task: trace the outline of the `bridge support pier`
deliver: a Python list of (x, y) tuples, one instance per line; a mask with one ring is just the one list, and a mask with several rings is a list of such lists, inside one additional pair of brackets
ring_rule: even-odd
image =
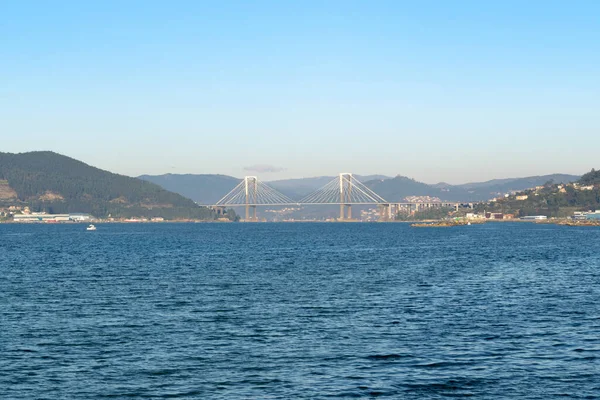
[(340, 216), (339, 220), (350, 220), (352, 217), (352, 211), (351, 204), (340, 204)]
[(247, 222), (251, 222), (249, 221), (255, 222), (259, 220), (257, 218), (256, 205), (249, 205), (247, 204), (245, 208), (245, 221)]
[(216, 213), (218, 217), (223, 217), (226, 213), (226, 207), (222, 206), (215, 206), (217, 207), (213, 207), (213, 209)]
[(390, 204), (380, 204), (378, 205), (379, 209), (379, 215), (380, 213), (379, 219), (381, 222), (385, 221), (389, 221), (391, 218), (391, 209)]
[(389, 215), (391, 220), (395, 220), (400, 211), (400, 205), (398, 204), (392, 204), (391, 202), (389, 209)]
[(256, 207), (258, 191), (258, 178), (255, 176), (245, 176), (244, 181), (245, 190), (246, 216), (245, 221), (257, 221), (256, 211)]
[[(339, 183), (340, 205), (340, 220), (350, 219), (352, 218), (351, 201), (354, 182), (353, 175), (350, 173), (339, 173)], [(347, 212), (347, 216), (345, 216), (345, 209)]]

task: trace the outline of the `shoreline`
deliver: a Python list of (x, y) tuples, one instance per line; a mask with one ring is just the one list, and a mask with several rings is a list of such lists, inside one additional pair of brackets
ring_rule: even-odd
[(0, 221), (0, 224), (23, 225), (39, 224), (46, 225), (67, 225), (76, 224), (80, 225), (95, 224), (167, 224), (172, 223), (176, 224), (191, 223), (223, 224), (234, 223), (248, 224), (259, 223), (349, 223), (347, 222), (372, 224), (375, 223), (389, 223), (418, 224), (424, 226), (459, 226), (471, 224), (472, 225), (482, 225), (488, 223), (523, 223), (546, 224), (570, 226), (600, 226), (600, 221), (590, 220), (573, 220), (570, 218), (555, 218), (544, 220), (500, 219), (479, 219), (454, 221), (445, 219), (417, 220), (399, 220), (377, 221), (364, 221), (354, 220), (350, 221), (338, 220), (329, 221), (309, 220), (283, 221), (241, 221), (207, 220), (170, 220), (154, 221), (108, 220), (96, 219), (85, 221), (26, 221), (28, 222), (7, 220)]

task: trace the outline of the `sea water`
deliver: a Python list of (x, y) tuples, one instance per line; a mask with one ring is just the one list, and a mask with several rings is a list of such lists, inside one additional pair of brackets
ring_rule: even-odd
[(600, 395), (600, 229), (593, 227), (569, 227), (523, 223), (495, 223), (447, 228), (414, 228), (402, 223), (345, 224), (295, 223), (216, 224), (97, 224), (97, 231), (87, 232), (84, 225), (30, 225), (0, 224), (0, 399), (198, 398), (211, 399), (432, 398), (471, 396), (482, 398), (594, 398)]

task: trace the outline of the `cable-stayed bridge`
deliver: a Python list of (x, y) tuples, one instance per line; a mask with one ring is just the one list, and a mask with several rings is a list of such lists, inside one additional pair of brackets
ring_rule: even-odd
[[(415, 203), (405, 203), (389, 202), (354, 177), (352, 173), (342, 173), (322, 187), (298, 200), (294, 200), (274, 189), (254, 176), (247, 176), (235, 187), (215, 204), (207, 206), (214, 209), (220, 214), (224, 214), (226, 209), (232, 207), (245, 207), (245, 221), (257, 221), (256, 208), (260, 206), (299, 206), (340, 205), (340, 220), (347, 220), (352, 219), (352, 205), (378, 205), (381, 220), (391, 219), (393, 214), (403, 206), (416, 211), (426, 208), (439, 207), (455, 207), (457, 210), (461, 203), (449, 202)], [(468, 205), (472, 208), (472, 202)]]

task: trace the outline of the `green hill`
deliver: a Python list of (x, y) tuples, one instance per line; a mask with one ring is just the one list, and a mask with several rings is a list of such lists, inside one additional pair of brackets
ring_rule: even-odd
[(51, 213), (60, 213), (79, 212), (88, 213), (101, 218), (110, 216), (118, 218), (159, 216), (168, 219), (214, 219), (214, 214), (211, 210), (197, 206), (194, 202), (178, 194), (167, 191), (152, 183), (129, 177), (108, 172), (91, 166), (71, 158), (50, 151), (40, 151), (18, 154), (0, 153), (0, 182), (4, 182), (0, 191), (0, 205), (11, 205), (17, 203), (28, 206), (34, 211), (45, 211)]
[(584, 174), (577, 182), (559, 184), (549, 181), (544, 185), (538, 186), (492, 202), (478, 206), (479, 211), (489, 211), (513, 214), (517, 216), (544, 215), (551, 217), (566, 217), (572, 215), (573, 211), (584, 211), (600, 209), (600, 173), (593, 169), (588, 173)]
[(585, 174), (580, 178), (578, 182), (583, 185), (593, 185), (600, 184), (600, 171), (595, 171), (597, 170), (593, 169), (591, 171)]

